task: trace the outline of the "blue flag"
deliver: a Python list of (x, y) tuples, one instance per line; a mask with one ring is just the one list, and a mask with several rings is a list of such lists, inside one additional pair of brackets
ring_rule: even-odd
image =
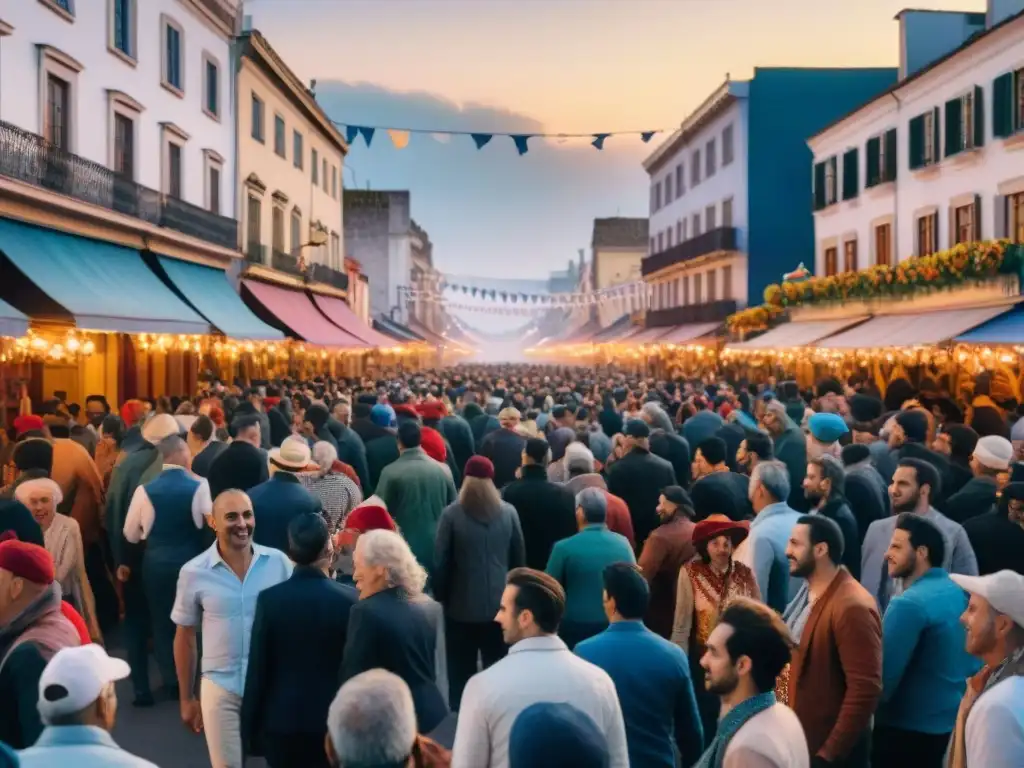
[(478, 150), (481, 149), (489, 143), (494, 136), (491, 134), (473, 133), (471, 136)]
[(520, 157), (528, 152), (528, 141), (533, 135), (513, 135), (511, 136)]
[(371, 127), (359, 127), (359, 131), (365, 141), (367, 146), (370, 147), (375, 132), (375, 128)]
[(598, 150), (603, 150), (604, 141), (608, 138), (610, 134), (604, 133), (606, 134), (595, 134), (593, 140), (590, 145), (594, 146)]

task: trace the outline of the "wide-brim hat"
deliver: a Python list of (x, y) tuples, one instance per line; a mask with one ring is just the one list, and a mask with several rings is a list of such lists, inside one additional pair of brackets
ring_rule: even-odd
[(723, 514), (713, 514), (696, 524), (692, 536), (692, 542), (695, 546), (707, 542), (721, 535), (728, 535), (734, 547), (738, 545), (748, 537), (750, 524), (748, 521), (734, 521)]
[(271, 449), (268, 453), (269, 462), (274, 467), (288, 471), (300, 472), (304, 470), (312, 461), (311, 450), (308, 444), (304, 439), (296, 437), (289, 437), (283, 441), (281, 447)]

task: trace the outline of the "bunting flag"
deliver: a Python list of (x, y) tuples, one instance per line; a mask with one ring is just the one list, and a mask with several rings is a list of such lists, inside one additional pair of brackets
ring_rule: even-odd
[(586, 140), (595, 150), (602, 151), (609, 138), (619, 136), (638, 136), (643, 143), (649, 143), (656, 134), (663, 133), (663, 129), (636, 131), (607, 131), (574, 134), (568, 133), (535, 133), (527, 134), (507, 132), (480, 132), (356, 125), (334, 121), (339, 128), (343, 128), (347, 143), (352, 144), (360, 135), (369, 148), (376, 131), (383, 131), (387, 132), (395, 149), (404, 149), (409, 145), (412, 134), (425, 134), (438, 143), (449, 144), (454, 136), (470, 136), (477, 150), (483, 149), (497, 136), (511, 139), (516, 150), (521, 157), (529, 152), (529, 141), (534, 138), (551, 140), (559, 144), (564, 144), (573, 139)]

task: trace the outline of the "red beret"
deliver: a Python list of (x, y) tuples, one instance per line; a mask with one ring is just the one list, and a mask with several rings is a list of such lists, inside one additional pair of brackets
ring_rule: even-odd
[(397, 527), (393, 519), (384, 507), (373, 505), (356, 507), (348, 516), (344, 523), (344, 528), (362, 533), (372, 530), (385, 530), (396, 531)]
[(15, 418), (13, 424), (17, 435), (21, 435), (29, 431), (42, 431), (44, 428), (44, 420), (40, 416), (34, 415), (22, 415)]
[(0, 539), (0, 570), (6, 570), (17, 576), (37, 584), (46, 585), (52, 584), (56, 576), (52, 557), (46, 549), (38, 545), (20, 541), (13, 537), (13, 533), (9, 532)]
[(406, 404), (394, 406), (395, 413), (414, 419), (419, 419), (420, 415), (413, 406)]
[(428, 427), (421, 428), (421, 446), (428, 456), (438, 462), (445, 463), (447, 456), (447, 452), (443, 436), (435, 429)]
[(136, 425), (141, 419), (144, 412), (144, 405), (142, 401), (135, 399), (130, 399), (123, 404), (120, 411), (121, 418), (124, 423), (126, 428), (130, 428)]
[(447, 416), (447, 410), (445, 404), (441, 401), (435, 400), (433, 401), (425, 401), (419, 404), (418, 411), (422, 418), (430, 420), (439, 420)]
[(488, 458), (474, 454), (467, 462), (464, 471), (465, 477), (494, 480), (494, 468), (493, 464)]

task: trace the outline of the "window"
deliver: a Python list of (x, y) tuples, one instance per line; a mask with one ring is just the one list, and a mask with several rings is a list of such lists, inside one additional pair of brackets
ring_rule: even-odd
[(698, 305), (703, 304), (703, 293), (702, 274), (699, 273), (694, 275), (694, 303)]
[(290, 221), (291, 237), (291, 251), (292, 255), (298, 256), (303, 245), (302, 238), (302, 216), (299, 208), (293, 208)]
[(260, 248), (261, 244), (261, 218), (262, 200), (256, 195), (251, 193), (248, 195), (247, 216), (247, 241), (249, 248), (249, 252), (252, 253)]
[(113, 171), (122, 178), (133, 181), (135, 177), (134, 170), (134, 149), (135, 121), (126, 115), (114, 113), (114, 156)]
[(220, 120), (220, 92), (219, 63), (209, 54), (204, 52), (203, 56), (204, 68), (204, 85), (203, 108), (205, 113), (210, 117), (216, 120)]
[(713, 204), (706, 207), (705, 212), (705, 231), (710, 231), (716, 228), (716, 206)]
[(108, 47), (112, 52), (134, 64), (136, 59), (136, 22), (135, 13), (136, 0), (108, 0), (109, 28)]
[(844, 242), (844, 257), (843, 272), (854, 272), (858, 270), (858, 257), (857, 242), (855, 238)]
[(838, 272), (838, 252), (837, 247), (833, 246), (825, 249), (824, 254), (824, 272), (825, 276), (835, 276)]
[(655, 183), (654, 188), (654, 209), (655, 211), (659, 210), (662, 206), (662, 186), (660, 181)]
[(162, 17), (163, 23), (163, 70), (162, 84), (177, 95), (182, 96), (184, 91), (184, 34), (183, 30), (177, 22), (166, 15)]
[(286, 130), (284, 118), (280, 115), (275, 114), (274, 123), (274, 152), (282, 158), (286, 157), (286, 149), (285, 145), (286, 139)]
[(275, 252), (285, 252), (284, 210), (282, 206), (274, 203), (272, 211), (272, 247)]
[(679, 242), (685, 241), (688, 237), (688, 228), (689, 222), (688, 218), (684, 217), (680, 220), (679, 224), (681, 224), (682, 230), (682, 236)]
[(983, 92), (979, 86), (953, 100), (945, 103), (945, 148), (944, 155), (948, 157), (963, 151), (982, 146), (984, 142), (983, 109)]
[(207, 171), (208, 185), (208, 210), (215, 214), (220, 214), (221, 167), (217, 165), (210, 164)]
[(303, 135), (297, 130), (293, 132), (293, 163), (294, 167), (301, 170), (303, 167), (304, 160)]
[(331, 171), (331, 195), (333, 199), (338, 200), (338, 171), (337, 167), (332, 166)]
[(868, 140), (866, 148), (867, 162), (866, 187), (869, 188), (895, 180), (897, 168), (896, 159), (896, 129), (891, 129)]
[(1008, 236), (1014, 243), (1024, 243), (1024, 193), (1016, 193), (1007, 197), (1008, 229)]
[(972, 242), (975, 238), (975, 206), (972, 204), (957, 207), (954, 210), (954, 230), (955, 244)]
[(673, 176), (670, 172), (664, 179), (664, 184), (665, 204), (667, 205), (673, 201)]
[(848, 150), (843, 154), (842, 171), (842, 200), (848, 200), (855, 199), (859, 193), (859, 155), (858, 148), (855, 147)]
[(891, 266), (893, 261), (892, 256), (892, 225), (888, 223), (875, 227), (875, 264), (879, 266)]
[(701, 217), (700, 213), (694, 213), (692, 216), (692, 232), (691, 237), (694, 238), (698, 237), (701, 233)]
[(939, 132), (939, 109), (935, 108), (911, 119), (908, 126), (909, 138), (909, 167), (914, 170), (935, 164), (941, 159), (939, 148), (941, 146)]
[(673, 228), (669, 227), (666, 231), (666, 247), (670, 250), (673, 246)]
[(70, 150), (70, 84), (65, 80), (53, 74), (48, 74), (46, 80), (46, 101), (44, 131), (44, 138), (51, 144), (61, 149)]
[(319, 158), (317, 150), (313, 149), (311, 155), (312, 178), (312, 182), (314, 185), (318, 184), (319, 164)]
[(997, 137), (1008, 137), (1024, 129), (1024, 68), (1001, 75), (994, 80), (992, 90), (993, 112), (993, 134)]
[(322, 187), (325, 193), (328, 192), (329, 187), (328, 170), (328, 162), (325, 157), (322, 161)]
[(825, 191), (826, 205), (830, 205), (835, 203), (837, 199), (836, 159), (833, 157), (825, 164)]
[(251, 106), (251, 134), (252, 138), (262, 143), (265, 141), (264, 126), (264, 102), (253, 92)]
[(664, 232), (659, 232), (657, 236), (657, 252), (659, 253), (664, 250)]
[(331, 232), (331, 252), (332, 262), (335, 266), (339, 266), (342, 264), (341, 253), (341, 239), (339, 234), (335, 232)]
[(717, 286), (716, 283), (716, 269), (712, 269), (707, 272), (707, 301), (710, 303), (716, 301)]
[(172, 197), (181, 199), (182, 195), (182, 147), (174, 143), (168, 143), (168, 165), (167, 194)]
[(676, 193), (677, 197), (682, 196), (685, 191), (684, 180), (684, 163), (680, 162), (675, 169), (675, 179)]
[(722, 136), (722, 167), (726, 167), (732, 163), (734, 158), (734, 129), (732, 123), (723, 129)]
[(715, 174), (716, 170), (717, 155), (716, 152), (716, 141), (712, 138), (706, 143), (705, 152), (705, 177), (709, 178)]
[(723, 300), (732, 300), (732, 265), (724, 265), (722, 269)]
[(66, 20), (74, 22), (75, 12), (74, 0), (39, 0), (43, 5), (48, 7)]
[(733, 223), (732, 214), (733, 198), (728, 198), (722, 201), (722, 220), (721, 225), (724, 227), (732, 227)]
[(691, 189), (700, 183), (701, 163), (701, 154), (699, 148), (691, 154), (691, 176), (690, 183)]
[(649, 254), (657, 253), (656, 244), (656, 238), (652, 236), (650, 239), (649, 250)]
[(683, 235), (684, 225), (684, 220), (678, 220), (676, 226), (676, 239), (677, 243), (682, 243), (684, 239), (684, 233)]
[(813, 165), (813, 206), (815, 211), (820, 210), (837, 202), (837, 157), (833, 156)]
[(687, 275), (682, 278), (683, 305), (689, 305), (690, 301), (690, 277)]
[(920, 216), (917, 220), (917, 254), (920, 256), (926, 256), (935, 253), (938, 249), (938, 217), (936, 212), (928, 215)]

